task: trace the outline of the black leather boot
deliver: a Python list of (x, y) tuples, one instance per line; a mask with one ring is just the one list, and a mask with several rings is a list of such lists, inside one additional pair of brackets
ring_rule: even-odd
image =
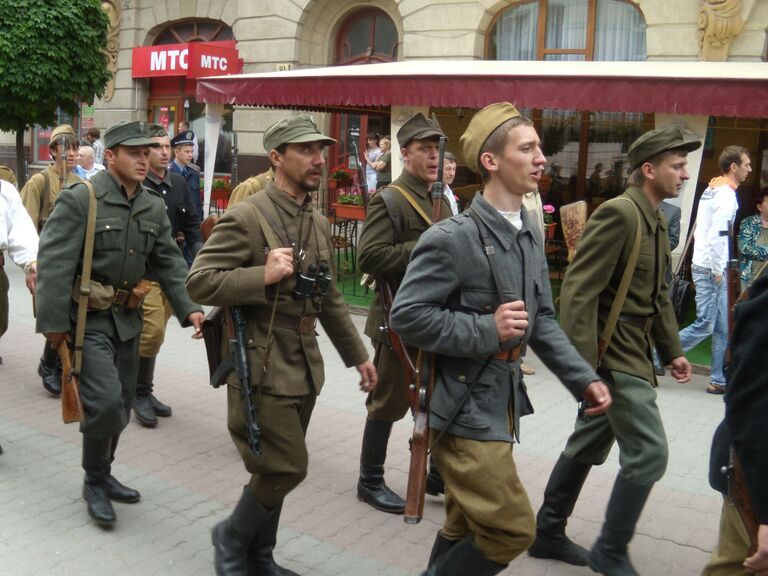
[(426, 493), (433, 496), (438, 496), (445, 493), (445, 489), (444, 482), (434, 461), (431, 457), (430, 457), (428, 474), (426, 480)]
[(153, 393), (154, 385), (154, 377), (156, 357), (140, 357), (139, 362), (139, 375), (140, 381), (143, 376), (152, 407), (158, 417), (170, 417), (172, 414), (172, 408), (157, 399)]
[(108, 494), (109, 463), (111, 444), (111, 439), (100, 439), (83, 433), (83, 444), (82, 465), (85, 471), (85, 478), (83, 492), (83, 497), (86, 502), (89, 515), (103, 526), (110, 527), (117, 519)]
[(139, 502), (141, 497), (139, 492), (122, 484), (111, 473), (111, 464), (114, 460), (114, 456), (119, 439), (119, 435), (112, 437), (109, 464), (109, 474), (106, 480), (107, 486), (107, 493), (110, 500), (122, 503), (134, 503)]
[(638, 576), (637, 572), (631, 564), (628, 554), (628, 545), (634, 534), (635, 527), (653, 486), (641, 484), (626, 479), (620, 473), (615, 482), (606, 512), (606, 519), (603, 525), (601, 535), (589, 554), (589, 566), (594, 571), (607, 576)]
[(57, 350), (52, 349), (46, 339), (42, 356), (38, 368), (38, 374), (42, 379), (42, 386), (51, 394), (57, 397), (61, 395), (61, 386), (62, 370)]
[(212, 532), (212, 540), (214, 547), (214, 563), (217, 576), (249, 576), (248, 546), (257, 536), (263, 525), (269, 520), (270, 514), (253, 495), (248, 486), (245, 486), (242, 494), (231, 516), (215, 525)]
[(360, 474), (357, 488), (358, 498), (381, 511), (396, 514), (403, 514), (405, 509), (405, 502), (384, 483), (384, 463), (386, 459), (387, 447), (392, 426), (391, 422), (378, 421), (367, 419), (363, 436), (360, 467)]
[(445, 538), (442, 532), (438, 530), (431, 552), (428, 562), (428, 568), (434, 566), (437, 561), (455, 545), (461, 541), (457, 540), (452, 540)]
[(137, 420), (142, 426), (152, 428), (157, 425), (157, 415), (152, 404), (153, 376), (154, 370), (155, 358), (140, 357), (138, 370), (136, 390), (133, 402), (133, 408)]
[(536, 539), (528, 551), (529, 555), (536, 558), (554, 559), (577, 566), (586, 566), (589, 553), (586, 549), (571, 541), (565, 534), (565, 528), (592, 465), (575, 462), (561, 454), (554, 467), (545, 490), (544, 501), (537, 515), (537, 526)]
[(421, 576), (493, 576), (503, 571), (507, 567), (487, 559), (474, 544), (472, 538), (466, 538), (453, 546), (450, 550), (440, 557), (437, 563), (424, 572)]
[(274, 560), (273, 552), (276, 545), (276, 536), (282, 508), (282, 503), (272, 510), (256, 536), (248, 546), (248, 576), (300, 576), (295, 572), (280, 566)]

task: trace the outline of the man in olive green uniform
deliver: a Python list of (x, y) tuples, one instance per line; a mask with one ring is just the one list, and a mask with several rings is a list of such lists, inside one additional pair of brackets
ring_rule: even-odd
[(246, 321), (247, 353), (257, 421), (260, 428), (260, 456), (250, 450), (239, 380), (236, 372), (228, 375), (228, 427), (251, 478), (231, 516), (214, 527), (212, 536), (215, 552), (215, 566), (217, 575), (264, 574), (290, 576), (296, 574), (275, 564), (273, 553), (283, 500), (306, 477), (308, 460), (305, 436), (316, 399), (324, 382), (323, 365), (315, 330), (318, 319), (347, 366), (355, 366), (361, 375), (361, 389), (368, 392), (376, 385), (376, 373), (334, 282), (333, 251), (328, 220), (314, 209), (310, 195), (320, 184), (324, 162), (323, 148), (335, 141), (320, 133), (311, 116), (295, 116), (279, 121), (265, 132), (264, 141), (276, 177), (262, 191), (236, 204), (224, 214), (194, 262), (186, 283), (190, 294), (196, 301), (209, 305), (240, 307)]
[[(136, 383), (139, 337), (142, 327), (141, 303), (128, 297), (149, 264), (154, 270), (178, 318), (184, 319), (183, 325), (195, 325), (195, 337), (201, 337), (202, 310), (188, 299), (184, 285), (187, 267), (172, 237), (163, 198), (141, 185), (148, 171), (149, 146), (153, 144), (147, 122), (128, 122), (112, 126), (104, 134), (108, 171), (102, 171), (91, 179), (97, 202), (95, 232), (90, 289), (79, 381), (84, 417), (80, 427), (83, 437), (84, 498), (90, 515), (102, 525), (113, 525), (116, 517), (110, 501), (138, 502), (140, 493), (121, 484), (111, 475), (111, 467), (120, 434), (128, 423)], [(44, 334), (55, 350), (62, 339), (71, 340), (76, 324), (82, 256), (89, 205), (89, 191), (85, 184), (77, 184), (61, 195), (40, 239), (37, 297), (37, 331)]]
[[(419, 112), (407, 121), (398, 131), (397, 136), (404, 162), (404, 169), (400, 177), (377, 192), (370, 200), (363, 230), (359, 239), (358, 258), (360, 271), (371, 275), (385, 276), (398, 283), (405, 272), (414, 246), (421, 235), (430, 225), (433, 212), (430, 189), (438, 176), (439, 152), (439, 138), (445, 135), (436, 121), (430, 121)], [(386, 324), (381, 297), (378, 293), (370, 307), (365, 332), (371, 339), (375, 348), (375, 363), (380, 383), (365, 401), (368, 412), (362, 443), (359, 479), (357, 489), (359, 499), (384, 512), (402, 514), (405, 507), (405, 501), (387, 486), (384, 480), (384, 468), (388, 442), (393, 423), (402, 419), (409, 410), (404, 372), (397, 355), (392, 351), (387, 332), (381, 329)], [(436, 471), (432, 471), (429, 491), (436, 493), (443, 490)], [(447, 218), (453, 213), (444, 195), (441, 199), (442, 218)], [(397, 222), (393, 221), (385, 200), (385, 196), (395, 209)]]
[(500, 572), (531, 543), (535, 529), (533, 511), (517, 472), (513, 456), (513, 444), (520, 441), (520, 418), (532, 411), (521, 375), (521, 353), (528, 343), (575, 397), (587, 399), (593, 406), (589, 413), (603, 413), (610, 405), (610, 394), (593, 369), (580, 357), (555, 320), (542, 234), (523, 204), (523, 195), (537, 188), (546, 160), (533, 124), (508, 102), (491, 104), (474, 115), (460, 141), (468, 168), (483, 175), (484, 184), (467, 211), (430, 227), (419, 239), (394, 303), (391, 320), (395, 330), (413, 344), (432, 354), (436, 373), (429, 413), (430, 446), (445, 480), (445, 522), (438, 533), (429, 560), (428, 576), (490, 576)]
[(268, 183), (274, 179), (274, 172), (271, 167), (269, 170), (251, 177), (241, 183), (233, 189), (228, 202), (227, 211), (235, 204), (253, 195), (266, 187)]
[[(79, 143), (76, 134), (71, 126), (64, 124), (52, 129), (49, 144), (50, 155), (53, 161), (44, 172), (33, 175), (21, 190), (22, 201), (39, 233), (48, 219), (60, 192), (64, 186), (83, 181), (73, 173), (77, 165), (77, 154)], [(59, 396), (61, 392), (61, 365), (55, 351), (46, 344), (38, 368), (38, 373), (42, 379), (43, 387), (52, 395)]]
[[(665, 275), (670, 256), (667, 222), (658, 207), (664, 199), (677, 197), (688, 178), (686, 155), (702, 145), (676, 124), (641, 135), (629, 148), (628, 157), (632, 170), (629, 188), (619, 198), (603, 203), (590, 218), (574, 258), (567, 271), (561, 291), (561, 325), (578, 350), (609, 385), (614, 403), (606, 415), (578, 422), (552, 472), (537, 519), (537, 538), (528, 553), (535, 557), (557, 559), (575, 565), (589, 565), (594, 571), (613, 576), (636, 575), (626, 549), (652, 487), (665, 473), (668, 456), (667, 440), (656, 402), (656, 382), (651, 350), (655, 345), (664, 364), (671, 364), (673, 377), (680, 383), (690, 380), (691, 368), (681, 348)], [(567, 538), (565, 527), (591, 466), (603, 464), (615, 440), (619, 443), (621, 470), (615, 482), (600, 537), (590, 553)], [(638, 224), (640, 228), (639, 256), (614, 330), (602, 358), (598, 358), (599, 342), (635, 241)]]

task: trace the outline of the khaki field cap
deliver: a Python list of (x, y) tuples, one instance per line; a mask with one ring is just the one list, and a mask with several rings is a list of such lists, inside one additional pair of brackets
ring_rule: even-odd
[(474, 172), (480, 174), (479, 154), (489, 136), (500, 126), (510, 119), (521, 116), (518, 110), (509, 102), (501, 102), (492, 104), (482, 109), (473, 116), (466, 130), (460, 139), (460, 144), (467, 167)]
[(166, 130), (161, 124), (156, 124), (152, 123), (154, 124), (150, 124), (150, 135), (152, 138), (165, 137), (169, 136)]
[(631, 170), (634, 170), (655, 156), (663, 152), (674, 150), (687, 153), (698, 149), (702, 144), (701, 140), (694, 134), (679, 124), (671, 124), (666, 127), (647, 132), (641, 136), (630, 145), (627, 155)]
[(58, 126), (52, 130), (49, 141), (51, 146), (59, 143), (55, 141), (62, 136), (76, 138), (76, 135), (71, 125), (63, 124)]
[(0, 164), (0, 180), (4, 180), (11, 183), (11, 184), (16, 185), (17, 182), (16, 177), (12, 170), (6, 166)]
[(402, 125), (397, 134), (397, 138), (400, 148), (404, 148), (413, 140), (420, 140), (434, 138), (438, 138), (442, 136), (446, 136), (437, 120), (428, 120), (422, 113), (417, 113)]
[(144, 121), (132, 121), (128, 122), (121, 122), (108, 128), (104, 134), (103, 138), (106, 150), (119, 145), (126, 146), (155, 146), (158, 144), (151, 138), (150, 125)]
[(307, 115), (299, 115), (285, 118), (277, 122), (267, 129), (264, 135), (263, 140), (264, 146), (267, 152), (284, 144), (291, 144), (311, 142), (320, 142), (326, 145), (334, 144), (337, 141), (321, 133), (317, 125), (312, 117)]

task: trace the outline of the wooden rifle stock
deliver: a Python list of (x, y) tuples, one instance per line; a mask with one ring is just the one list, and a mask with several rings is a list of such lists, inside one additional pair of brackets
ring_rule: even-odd
[(69, 349), (66, 339), (62, 338), (59, 342), (57, 351), (62, 363), (62, 417), (64, 423), (81, 422), (83, 419), (83, 413), (79, 390), (79, 384), (78, 375), (72, 373), (71, 355)]
[[(429, 403), (435, 380), (435, 367), (434, 356), (430, 355), (430, 362), (428, 378), (424, 381), (422, 370), (417, 372), (417, 406), (414, 410), (414, 428), (410, 444), (411, 454), (404, 517), (404, 521), (409, 524), (416, 524), (420, 522), (423, 516), (427, 474), (427, 465), (429, 438)], [(423, 365), (422, 351), (416, 363)]]
[(444, 166), (445, 148), (447, 141), (447, 137), (441, 136), (439, 140), (439, 158), (437, 180), (433, 183), (431, 191), (431, 196), (433, 208), (432, 219), (433, 223), (441, 220), (442, 212), (441, 203), (442, 205), (443, 189), (443, 172)]
[[(747, 530), (750, 540), (749, 556), (753, 555), (757, 549), (757, 539), (759, 524), (754, 510), (743, 470), (735, 450), (732, 444), (730, 454), (728, 488), (729, 496), (733, 503)], [(731, 359), (730, 343), (735, 326), (735, 306), (740, 300), (745, 299), (741, 293), (741, 284), (737, 242), (734, 231), (733, 222), (729, 222), (728, 234), (729, 248), (729, 258), (727, 270), (728, 316), (728, 326), (729, 346), (726, 351), (726, 364), (730, 363)]]

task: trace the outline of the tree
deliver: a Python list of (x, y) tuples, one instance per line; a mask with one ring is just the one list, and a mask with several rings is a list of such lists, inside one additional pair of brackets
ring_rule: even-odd
[(102, 10), (100, 0), (0, 0), (0, 123), (0, 130), (16, 132), (17, 169), (20, 186), (26, 180), (23, 140), (25, 131), (35, 125), (51, 126), (56, 118), (57, 107), (70, 114), (76, 114), (81, 103), (92, 104), (97, 97), (102, 97), (111, 75), (106, 66), (105, 53), (107, 45), (108, 18)]

